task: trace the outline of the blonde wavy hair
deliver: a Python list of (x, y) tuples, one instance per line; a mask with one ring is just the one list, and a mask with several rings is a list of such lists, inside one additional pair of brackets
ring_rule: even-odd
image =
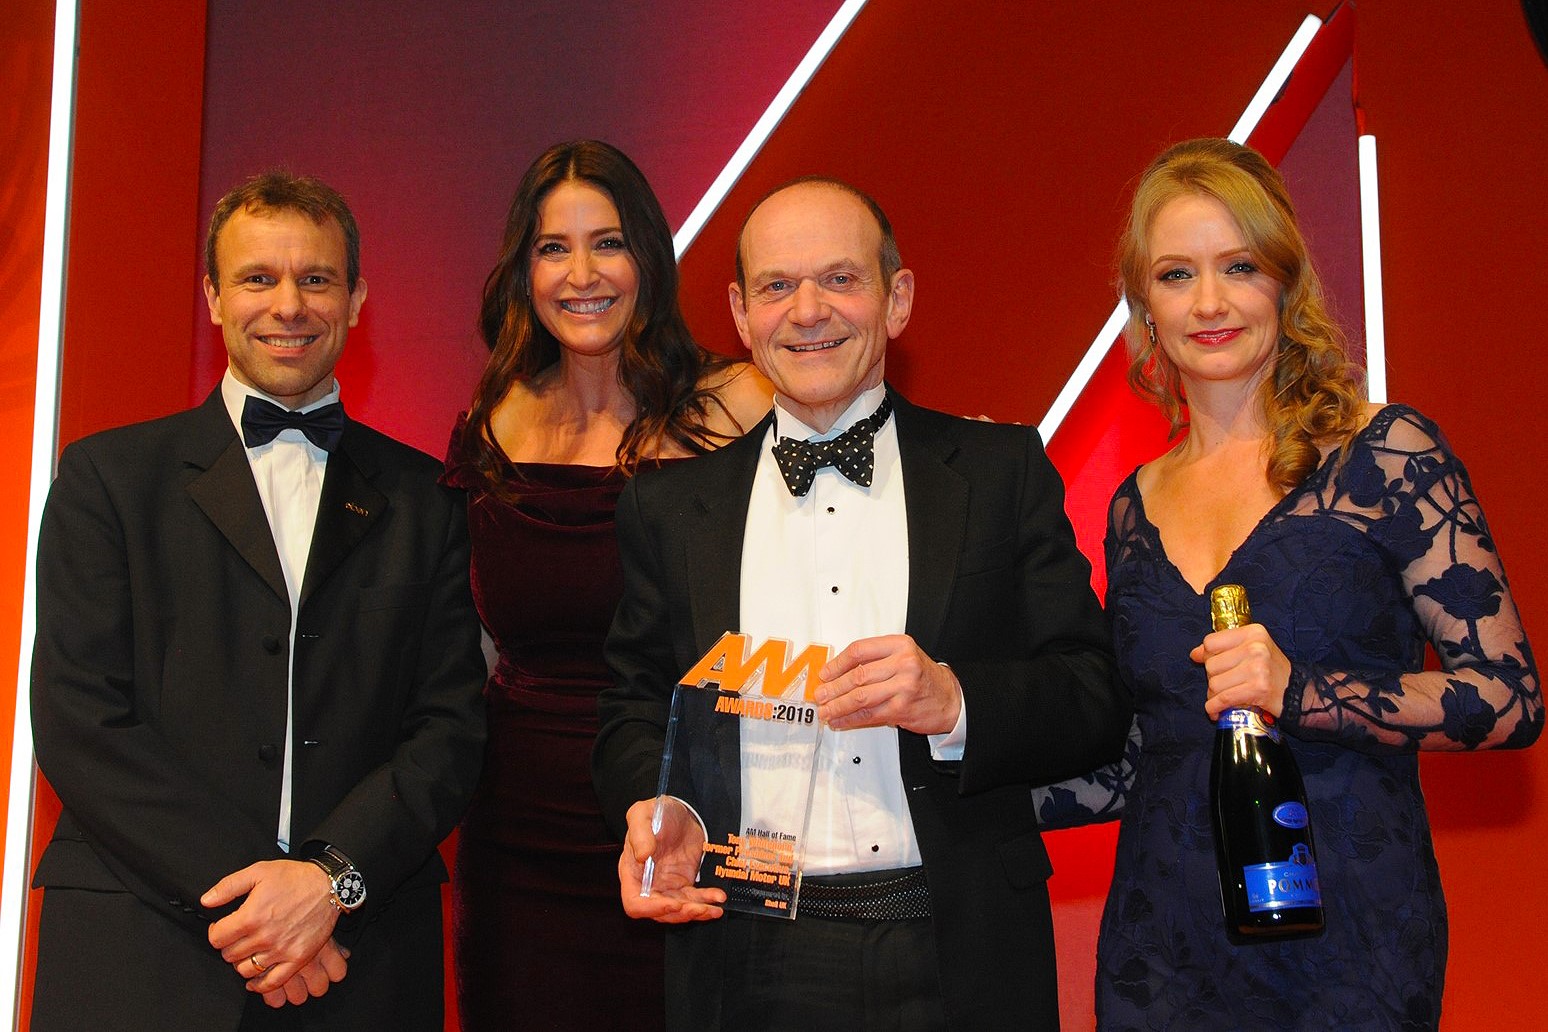
[(1166, 204), (1180, 196), (1203, 195), (1219, 201), (1233, 216), (1259, 269), (1280, 284), (1279, 341), (1272, 374), (1262, 381), (1261, 404), (1270, 435), (1265, 447), (1268, 482), (1283, 494), (1290, 492), (1320, 463), (1322, 445), (1346, 446), (1361, 426), (1363, 372), (1347, 358), (1342, 332), (1330, 316), (1282, 178), (1274, 167), (1254, 150), (1224, 139), (1202, 138), (1178, 143), (1161, 154), (1144, 172), (1135, 191), (1129, 221), (1120, 241), (1118, 263), (1121, 289), (1131, 311), (1124, 335), (1131, 360), (1127, 378), (1134, 391), (1158, 404), (1168, 418), (1173, 438), (1186, 426), (1186, 400), (1176, 366), (1151, 339), (1147, 327), (1151, 275), (1147, 240), (1157, 215)]

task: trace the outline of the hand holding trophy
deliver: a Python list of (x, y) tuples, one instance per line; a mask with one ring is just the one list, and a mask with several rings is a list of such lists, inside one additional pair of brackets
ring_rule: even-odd
[(632, 917), (674, 923), (719, 918), (726, 893), (718, 888), (698, 888), (696, 883), (704, 851), (705, 831), (688, 807), (679, 800), (664, 796), (651, 800), (643, 800), (630, 807), (625, 847), (618, 862), (623, 909)]

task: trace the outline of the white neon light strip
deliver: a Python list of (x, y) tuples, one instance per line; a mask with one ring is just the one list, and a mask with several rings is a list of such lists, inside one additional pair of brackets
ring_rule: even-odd
[(867, 0), (845, 0), (719, 174), (673, 238), (675, 254), (680, 259), (757, 154), (862, 8)]
[(1368, 401), (1380, 403), (1387, 402), (1387, 388), (1383, 289), (1381, 269), (1381, 252), (1376, 144), (1374, 136), (1362, 135), (1358, 140), (1365, 325), (1365, 343)]
[(1308, 14), (1229, 134), (1227, 138), (1239, 144), (1245, 144), (1261, 119), (1278, 95), (1284, 84), (1323, 24), (1317, 17)]
[[(1117, 336), (1128, 316), (1127, 304), (1120, 300), (1038, 425), (1042, 441), (1048, 442), (1067, 416), (1075, 401), (1086, 387), (1103, 358), (1116, 342)], [(1228, 135), (1229, 140), (1244, 144), (1288, 79), (1290, 74), (1323, 24), (1316, 16), (1306, 17)]]
[(59, 375), (62, 340), (69, 183), (73, 129), (78, 11), (76, 1), (56, 4), (49, 148), (46, 178), (45, 220), (26, 556), (20, 646), (4, 848), (3, 884), (0, 888), (0, 1000), (10, 1001), (13, 1028), (19, 1023), (21, 964), (27, 901), (34, 777), (29, 697), (32, 644), (35, 636), (33, 574), (42, 506), (52, 475), (58, 428)]
[(1064, 386), (1058, 394), (1038, 427), (1039, 435), (1044, 442), (1049, 441), (1091, 379), (1109, 349), (1113, 346), (1129, 316), (1129, 309), (1125, 300), (1120, 299)]

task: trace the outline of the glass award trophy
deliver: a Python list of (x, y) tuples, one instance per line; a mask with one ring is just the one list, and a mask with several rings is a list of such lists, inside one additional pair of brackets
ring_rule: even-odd
[[(822, 727), (812, 696), (832, 649), (825, 645), (809, 644), (792, 660), (791, 642), (771, 638), (755, 646), (746, 635), (729, 632), (674, 687), (652, 826), (659, 832), (665, 807), (680, 802), (692, 811), (706, 835), (696, 885), (724, 889), (727, 909), (792, 919), (796, 916), (804, 848)], [(650, 896), (655, 872), (653, 861), (647, 860), (642, 880), (642, 896)]]

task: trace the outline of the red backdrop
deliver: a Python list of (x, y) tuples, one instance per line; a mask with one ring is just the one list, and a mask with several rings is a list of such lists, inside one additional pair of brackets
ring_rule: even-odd
[[(414, 5), (211, 2), (206, 59), (203, 2), (156, 0), (128, 15), (106, 0), (84, 0), (62, 438), (183, 407), (214, 384), (221, 354), (195, 294), (200, 218), (237, 176), (277, 162), (320, 174), (345, 188), (361, 217), (372, 297), (341, 374), (353, 413), (437, 452), (482, 360), (470, 327), (514, 178), (544, 144), (583, 133), (611, 139), (636, 157), (679, 222), (836, 4), (786, 4), (777, 20), (751, 0), (722, 3), (707, 17), (686, 3), (594, 5), (578, 20), (572, 4), (469, 4), (442, 11)], [(753, 195), (794, 173), (831, 172), (870, 188), (888, 210), (921, 288), (915, 318), (888, 368), (906, 394), (935, 407), (1027, 423), (1039, 419), (1112, 306), (1111, 252), (1132, 178), (1159, 148), (1179, 138), (1226, 132), (1306, 12), (1309, 0), (1151, 5), (873, 0), (683, 262), (685, 307), (694, 330), (711, 346), (735, 350), (724, 294), (734, 227)], [(1515, 5), (1374, 2), (1359, 9), (1356, 76), (1367, 127), (1380, 142), (1390, 393), (1438, 418), (1468, 463), (1500, 543), (1530, 634), (1548, 610), (1534, 473), (1548, 461), (1546, 435), (1516, 429), (1543, 382), (1534, 354), (1522, 354), (1519, 310), (1548, 293), (1541, 169), (1548, 164), (1548, 76)], [(1528, 1005), (1548, 987), (1539, 959), (1546, 938), (1512, 891), (1548, 827), (1548, 753), (1426, 757), (1422, 765), (1453, 922), (1446, 1004), (1449, 1029), (1530, 1029), (1540, 1024)], [(1061, 948), (1070, 1028), (1089, 1027), (1089, 936), (1110, 861), (1110, 832), (1055, 836)], [(286, 48), (259, 45), (282, 32)]]
[[(0, 683), (0, 742), (12, 742), (14, 703), (12, 672), (18, 669), (26, 552), (37, 345), (39, 331), (49, 123), (49, 95), (52, 64), (52, 4), (31, 2), (9, 11), (0, 22), (0, 137), (8, 141), (0, 153), (0, 484)], [(11, 762), (0, 763), (0, 788), (10, 792)]]

